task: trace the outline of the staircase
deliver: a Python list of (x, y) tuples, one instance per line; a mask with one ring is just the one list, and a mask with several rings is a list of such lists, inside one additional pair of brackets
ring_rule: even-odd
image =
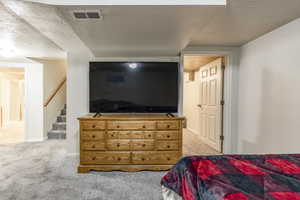
[(61, 111), (60, 116), (58, 116), (56, 121), (53, 125), (52, 130), (51, 129), (48, 133), (48, 139), (66, 139), (66, 104), (63, 109)]

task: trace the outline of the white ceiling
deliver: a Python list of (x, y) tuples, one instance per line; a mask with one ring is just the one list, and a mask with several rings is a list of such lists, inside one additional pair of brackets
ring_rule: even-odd
[(29, 24), (22, 19), (17, 16), (10, 10), (5, 7), (4, 4), (0, 3), (0, 59), (6, 57), (29, 57), (52, 58), (62, 58), (66, 56), (63, 50), (50, 40), (42, 35), (41, 33)]
[[(129, 56), (174, 56), (179, 54), (181, 50), (187, 46), (201, 45), (210, 46), (239, 46), (297, 18), (300, 17), (300, 0), (228, 0), (228, 4), (226, 7), (222, 6), (58, 6), (61, 12), (69, 22), (82, 41), (90, 48), (94, 55), (98, 57)], [(81, 10), (84, 9), (100, 9), (103, 11), (104, 21), (94, 21), (96, 20), (82, 21), (75, 20), (70, 13), (74, 10)]]
[[(202, 45), (207, 46), (239, 46), (295, 19), (300, 17), (300, 0), (228, 0), (227, 7), (221, 6), (57, 6), (53, 6), (16, 0), (0, 0), (0, 56), (4, 48), (7, 53), (13, 52), (17, 57), (60, 58), (65, 57), (65, 53), (73, 50), (91, 52), (97, 57), (126, 57), (177, 56), (181, 50), (188, 46)], [(90, 20), (86, 21), (74, 20), (70, 11), (84, 9), (102, 9), (105, 20), (101, 21)]]
[(226, 0), (148, 0), (144, 1), (138, 0), (104, 0), (98, 1), (100, 0), (24, 0), (27, 1), (41, 3), (52, 5), (226, 5)]

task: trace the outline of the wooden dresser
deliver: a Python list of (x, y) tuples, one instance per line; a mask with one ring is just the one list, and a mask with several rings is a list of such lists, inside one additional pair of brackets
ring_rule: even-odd
[(162, 115), (105, 115), (96, 118), (90, 117), (83, 117), (79, 118), (80, 124), (80, 165), (78, 168), (78, 173), (86, 173), (92, 170), (105, 171), (119, 170), (123, 171), (158, 170), (168, 170), (182, 157), (182, 135), (183, 121), (186, 119), (182, 117), (169, 117)]

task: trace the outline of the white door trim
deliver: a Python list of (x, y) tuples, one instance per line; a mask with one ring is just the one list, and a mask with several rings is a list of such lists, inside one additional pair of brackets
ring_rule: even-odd
[(228, 58), (227, 61), (224, 76), (224, 99), (225, 101), (223, 117), (223, 127), (224, 141), (223, 152), (226, 154), (233, 154), (237, 153), (237, 119), (238, 121), (237, 112), (237, 108), (238, 86), (238, 66), (239, 48), (231, 47), (188, 47), (182, 51), (181, 56), (181, 63), (183, 63), (184, 56), (189, 55), (197, 55), (202, 54), (200, 55), (221, 56), (225, 56)]

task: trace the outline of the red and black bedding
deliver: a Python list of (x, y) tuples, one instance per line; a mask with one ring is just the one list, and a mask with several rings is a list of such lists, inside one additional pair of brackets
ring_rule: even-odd
[(208, 156), (196, 156), (186, 157), (181, 160), (162, 178), (161, 183), (163, 187), (179, 195), (184, 200), (300, 200), (300, 154), (298, 155), (230, 155)]

